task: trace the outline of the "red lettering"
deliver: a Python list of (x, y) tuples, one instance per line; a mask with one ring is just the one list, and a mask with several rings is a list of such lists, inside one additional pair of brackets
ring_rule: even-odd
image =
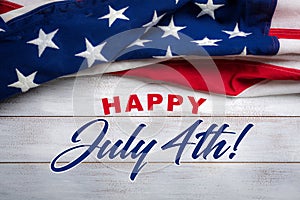
[(202, 98), (201, 98), (196, 102), (194, 97), (190, 96), (188, 96), (189, 99), (192, 105), (193, 106), (192, 111), (193, 114), (197, 114), (198, 112), (198, 108), (207, 100)]
[(168, 103), (167, 110), (169, 111), (173, 111), (174, 106), (181, 105), (183, 101), (183, 97), (179, 95), (177, 95), (169, 94), (168, 97)]
[(119, 96), (115, 96), (114, 98), (113, 96), (113, 101), (112, 103), (108, 103), (108, 98), (103, 98), (102, 101), (104, 112), (105, 116), (106, 115), (110, 114), (110, 108), (113, 107), (115, 108), (115, 112), (118, 113), (122, 112), (121, 111), (120, 102)]
[(133, 109), (137, 109), (139, 111), (143, 111), (143, 108), (141, 104), (137, 95), (135, 94), (131, 95), (129, 96), (131, 97), (129, 97), (126, 109), (126, 112), (129, 112)]
[(158, 104), (162, 103), (163, 99), (162, 95), (158, 94), (149, 94), (147, 95), (148, 103), (148, 110), (153, 110), (153, 106), (154, 104)]

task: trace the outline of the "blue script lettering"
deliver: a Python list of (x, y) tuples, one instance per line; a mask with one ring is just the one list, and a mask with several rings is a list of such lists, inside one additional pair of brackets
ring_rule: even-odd
[[(202, 156), (205, 160), (209, 154), (215, 149), (213, 155), (214, 159), (217, 159), (224, 155), (232, 146), (228, 146), (224, 151), (223, 149), (227, 142), (224, 140), (222, 140), (216, 144), (215, 144), (221, 135), (226, 134), (236, 134), (235, 132), (231, 132), (225, 131), (229, 126), (228, 124), (222, 124), (217, 131), (213, 131), (219, 126), (216, 124), (212, 124), (205, 132), (201, 132), (195, 135), (196, 139), (199, 139), (198, 143), (189, 142), (192, 136), (197, 128), (203, 121), (198, 119), (197, 121), (177, 136), (171, 140), (161, 147), (162, 150), (165, 150), (176, 147), (179, 147), (175, 158), (175, 163), (180, 166), (180, 160), (184, 151), (189, 144), (195, 146), (192, 154), (192, 158), (195, 159), (199, 158), (202, 154)], [(249, 123), (243, 130), (236, 142), (233, 149), (235, 151), (237, 151), (237, 148), (241, 141), (248, 132), (254, 125)], [(200, 154), (199, 152), (204, 143), (207, 139), (209, 135), (213, 135), (208, 144)], [(232, 159), (235, 155), (235, 153), (231, 153), (228, 158)], [(182, 142), (177, 142), (182, 138)]]
[[(138, 174), (147, 163), (145, 159), (148, 154), (158, 142), (156, 140), (152, 140), (147, 144), (143, 139), (135, 142), (138, 135), (146, 126), (145, 124), (140, 124), (133, 132), (126, 142), (120, 139), (113, 143), (112, 141), (104, 138), (107, 134), (109, 127), (108, 121), (104, 119), (97, 119), (87, 123), (81, 127), (72, 135), (71, 140), (72, 143), (77, 145), (70, 148), (62, 152), (53, 159), (50, 165), (52, 171), (57, 172), (63, 172), (73, 168), (85, 160), (93, 152), (97, 149), (97, 158), (100, 160), (107, 156), (111, 160), (118, 157), (123, 160), (129, 157), (136, 161), (130, 175), (130, 180), (134, 181)], [(204, 132), (196, 132), (196, 130), (203, 121), (202, 120), (198, 120), (185, 130), (165, 144), (161, 148), (162, 151), (174, 148), (178, 148), (174, 163), (175, 162), (179, 166), (184, 150), (188, 147), (194, 147), (191, 156), (194, 159), (201, 157), (205, 160), (210, 153), (214, 159), (218, 159), (223, 156), (231, 149), (233, 150), (229, 154), (229, 159), (233, 159), (236, 154), (239, 145), (246, 135), (254, 125), (249, 123), (241, 132), (233, 145), (228, 145), (225, 139), (221, 140), (221, 137), (226, 134), (237, 135), (236, 132), (228, 131), (229, 124), (224, 124), (220, 126), (216, 124), (211, 124)], [(104, 123), (102, 129), (94, 141), (90, 144), (78, 144), (82, 141), (78, 138), (87, 128), (97, 123), (98, 122)], [(81, 150), (82, 153), (72, 161), (62, 166), (56, 166), (58, 160), (76, 150)], [(133, 145), (134, 141), (137, 145)]]
[[(145, 158), (150, 151), (157, 142), (156, 140), (153, 140), (149, 143), (148, 143), (144, 149), (140, 150), (145, 144), (146, 141), (140, 140), (136, 146), (129, 152), (128, 151), (137, 136), (140, 132), (147, 125), (143, 124), (140, 124), (133, 133), (122, 148), (118, 152), (118, 150), (124, 142), (120, 139), (116, 142), (109, 148), (112, 142), (109, 140), (102, 141), (104, 137), (107, 133), (109, 127), (109, 123), (104, 119), (97, 119), (87, 123), (77, 130), (73, 135), (70, 141), (75, 144), (80, 142), (79, 136), (85, 129), (94, 124), (98, 122), (104, 122), (104, 125), (99, 135), (92, 144), (88, 144), (78, 145), (70, 148), (62, 152), (52, 160), (50, 167), (55, 172), (63, 172), (72, 168), (78, 165), (92, 153), (96, 148), (98, 149), (97, 158), (100, 159), (104, 158), (107, 154), (110, 159), (114, 159), (118, 156), (122, 159), (126, 159), (129, 155), (133, 159), (138, 159), (135, 164), (133, 169), (130, 175), (130, 179), (133, 181), (136, 177), (140, 171), (147, 163), (143, 162)], [(67, 164), (63, 166), (57, 167), (55, 166), (59, 159), (69, 153), (77, 149), (86, 149), (79, 157)], [(99, 146), (101, 142), (102, 142), (102, 146)]]

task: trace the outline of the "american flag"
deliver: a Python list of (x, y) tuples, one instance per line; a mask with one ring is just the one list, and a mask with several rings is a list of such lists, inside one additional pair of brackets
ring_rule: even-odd
[[(300, 2), (296, 0), (285, 1), (281, 0), (165, 0), (68, 0), (64, 1), (54, 0), (47, 1), (43, 0), (32, 1), (16, 0), (12, 2), (0, 0), (0, 99), (4, 99), (16, 94), (27, 91), (51, 80), (83, 70), (82, 74), (110, 73), (119, 75), (134, 76), (173, 83), (189, 87), (196, 90), (225, 94), (229, 96), (254, 96), (289, 93), (300, 93), (300, 60), (299, 56), (300, 50)], [(220, 90), (218, 85), (208, 84), (203, 72), (213, 84), (216, 78), (221, 77), (225, 90)], [(210, 70), (211, 65), (215, 66), (215, 70)]]

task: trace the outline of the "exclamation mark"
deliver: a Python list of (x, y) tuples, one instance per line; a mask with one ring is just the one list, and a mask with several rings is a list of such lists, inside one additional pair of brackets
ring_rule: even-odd
[[(248, 132), (254, 125), (252, 124), (248, 124), (244, 129), (236, 141), (236, 142), (233, 149), (235, 152), (239, 149), (237, 149), (240, 143), (245, 136)], [(233, 152), (229, 155), (230, 160), (231, 159), (233, 159), (233, 157), (237, 154)]]

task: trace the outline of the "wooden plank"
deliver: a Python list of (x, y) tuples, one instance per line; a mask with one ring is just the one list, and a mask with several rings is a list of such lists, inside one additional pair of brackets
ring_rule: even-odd
[(48, 164), (1, 164), (0, 167), (0, 197), (2, 200), (19, 199), (61, 199), (66, 200), (87, 199), (236, 199), (255, 200), (259, 199), (294, 200), (298, 200), (300, 195), (299, 185), (300, 185), (300, 164), (184, 164), (178, 167), (171, 165), (167, 166), (163, 164), (153, 164), (144, 172), (140, 174), (134, 182), (129, 181), (128, 172), (132, 168), (131, 164), (109, 164), (84, 164), (75, 169), (62, 174), (55, 174), (50, 171)]
[[(241, 118), (237, 117), (202, 117), (203, 121), (195, 131), (192, 136), (190, 141), (197, 143), (200, 139), (195, 139), (195, 134), (201, 132), (206, 131), (211, 124), (215, 123), (221, 126), (224, 122), (230, 125), (228, 131), (232, 131), (237, 132), (237, 135), (228, 134), (220, 137), (219, 141), (224, 139), (231, 147), (226, 154), (217, 160), (213, 159), (211, 154), (207, 157), (207, 161), (246, 162), (300, 162), (300, 144), (299, 146), (300, 136), (299, 131), (300, 117), (284, 117), (280, 118), (274, 117), (245, 117)], [(103, 127), (101, 123), (96, 124), (90, 127), (80, 135), (81, 142), (76, 144), (71, 143), (71, 138), (74, 132), (84, 124), (97, 118), (83, 117), (5, 117), (0, 119), (0, 130), (1, 134), (0, 143), (0, 162), (49, 162), (62, 151), (79, 144), (91, 144), (99, 134)], [(115, 142), (119, 139), (123, 140), (124, 144), (139, 124), (144, 123), (148, 126), (139, 133), (136, 141), (134, 141), (132, 148), (136, 145), (138, 141), (143, 140), (148, 144), (152, 139), (156, 139), (158, 143), (153, 148), (147, 157), (147, 161), (153, 161), (158, 162), (162, 161), (173, 162), (175, 158), (178, 148), (173, 148), (162, 151), (161, 147), (190, 126), (199, 118), (194, 117), (107, 117), (109, 124), (109, 129), (105, 139)], [(238, 136), (248, 123), (253, 123), (254, 127), (249, 132), (238, 147), (237, 155), (233, 159), (229, 159), (229, 153), (233, 152), (233, 148)], [(201, 157), (195, 160), (190, 157), (194, 149), (195, 145), (189, 145), (186, 149), (182, 157), (182, 161), (205, 162), (205, 160)], [(60, 161), (68, 161), (72, 160), (78, 156), (83, 150), (65, 157)], [(87, 161), (99, 161), (93, 153)], [(106, 157), (100, 161), (109, 161), (120, 162), (120, 159), (111, 160)], [(206, 147), (211, 138), (210, 136), (203, 146), (202, 150)], [(133, 161), (127, 159), (124, 161)]]
[[(27, 93), (1, 102), (0, 105), (0, 116), (104, 116), (101, 98), (107, 98), (111, 101), (114, 96), (120, 96), (122, 112), (116, 115), (112, 110), (112, 116), (186, 116), (195, 116), (192, 112), (192, 107), (188, 100), (187, 96), (194, 96), (195, 99), (204, 98), (208, 100), (199, 108), (198, 115), (203, 116), (300, 116), (300, 94), (280, 96), (249, 98), (227, 98), (220, 96), (193, 91), (175, 86), (165, 84), (154, 83), (150, 81), (133, 79), (106, 75), (101, 77), (92, 77), (66, 78), (52, 81), (37, 88), (33, 89)], [(136, 94), (141, 98), (141, 102), (144, 108), (145, 112), (124, 112), (128, 98), (130, 94)], [(184, 103), (173, 111), (175, 112), (166, 111), (167, 106), (166, 99), (168, 94), (178, 94), (184, 97)], [(155, 105), (154, 111), (147, 111), (147, 101), (146, 97), (148, 93), (158, 93), (163, 95), (164, 100), (161, 105)]]

